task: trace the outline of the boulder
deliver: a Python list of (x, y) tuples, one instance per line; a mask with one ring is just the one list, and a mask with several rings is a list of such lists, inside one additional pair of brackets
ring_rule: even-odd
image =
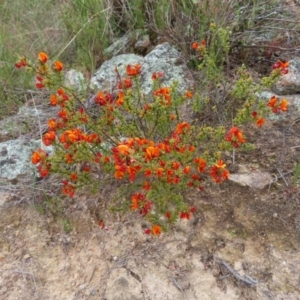
[(139, 55), (131, 54), (124, 54), (116, 56), (109, 60), (103, 63), (99, 69), (91, 79), (91, 87), (94, 91), (99, 90), (113, 91), (117, 85), (118, 79), (115, 69), (117, 68), (121, 77), (125, 76), (126, 66), (129, 64), (142, 64), (141, 83), (142, 92), (147, 96), (151, 92), (152, 82), (151, 77), (154, 72), (163, 72), (164, 75), (161, 83), (165, 86), (169, 86), (176, 82), (178, 83), (178, 90), (181, 92), (188, 90), (193, 84), (192, 80), (189, 75), (189, 71), (179, 52), (172, 46), (168, 43), (163, 43), (154, 48), (151, 52), (144, 57)]
[(241, 186), (247, 186), (251, 188), (260, 190), (263, 189), (271, 184), (273, 180), (273, 178), (270, 173), (261, 171), (260, 170), (250, 171), (250, 170), (247, 166), (241, 165), (239, 167), (239, 173), (235, 174), (230, 174), (229, 179), (231, 181)]
[[(0, 143), (0, 180), (6, 180), (11, 181), (16, 179), (20, 176), (26, 176), (28, 180), (32, 176), (33, 179), (37, 174), (36, 169), (32, 163), (30, 159), (32, 152), (42, 146), (40, 140), (31, 140), (27, 141), (21, 138), (15, 140), (11, 140), (4, 142)], [(45, 147), (43, 144), (43, 149), (49, 153), (53, 152), (52, 147)]]
[(272, 90), (274, 92), (278, 95), (291, 95), (300, 93), (300, 58), (295, 58), (289, 61), (288, 73), (286, 74), (281, 75), (278, 81), (273, 85)]

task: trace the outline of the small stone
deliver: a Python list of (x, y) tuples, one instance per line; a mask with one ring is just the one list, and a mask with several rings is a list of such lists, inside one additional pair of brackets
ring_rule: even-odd
[(28, 254), (26, 254), (23, 256), (23, 260), (27, 260), (32, 257)]
[(274, 218), (277, 218), (278, 216), (277, 212), (276, 214), (275, 212), (273, 215)]

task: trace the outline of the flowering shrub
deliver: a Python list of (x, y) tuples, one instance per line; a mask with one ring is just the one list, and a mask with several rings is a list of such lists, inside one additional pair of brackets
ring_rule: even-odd
[[(195, 206), (189, 206), (184, 200), (184, 192), (191, 187), (202, 192), (206, 180), (210, 177), (216, 184), (228, 179), (229, 173), (218, 149), (235, 149), (247, 141), (238, 127), (229, 128), (226, 134), (225, 127), (219, 127), (217, 136), (220, 144), (212, 154), (198, 151), (203, 145), (203, 139), (210, 134), (214, 135), (214, 130), (204, 126), (199, 129), (197, 136), (195, 127), (181, 119), (180, 108), (188, 99), (193, 97), (193, 93), (189, 91), (179, 97), (174, 86), (168, 87), (161, 85), (162, 72), (152, 74), (153, 86), (152, 98), (146, 97), (141, 93), (139, 78), (143, 68), (140, 64), (126, 66), (127, 78), (121, 78), (117, 69), (118, 89), (114, 94), (99, 90), (94, 99), (97, 113), (92, 115), (89, 107), (80, 100), (73, 91), (64, 86), (63, 63), (56, 61), (49, 66), (47, 53), (39, 52), (37, 64), (33, 64), (23, 57), (14, 65), (18, 68), (24, 67), (36, 74), (36, 88), (46, 88), (54, 92), (50, 97), (50, 105), (59, 107), (58, 115), (48, 120), (48, 130), (42, 137), (43, 145), (55, 147), (54, 155), (48, 155), (42, 148), (32, 153), (31, 162), (36, 165), (41, 177), (45, 177), (53, 173), (61, 175), (62, 193), (72, 198), (79, 188), (89, 186), (100, 187), (99, 177), (104, 181), (104, 174), (110, 174), (115, 180), (124, 182), (125, 189), (120, 189), (119, 198), (114, 207), (115, 211), (126, 209), (138, 212), (152, 224), (151, 228), (145, 230), (146, 234), (158, 235), (179, 219), (189, 219), (196, 210)], [(270, 100), (268, 105), (276, 113), (287, 110), (287, 102), (278, 103), (276, 98)], [(201, 52), (205, 51), (206, 41), (193, 44), (193, 48)], [(264, 120), (253, 111), (251, 115), (259, 126), (263, 126)]]

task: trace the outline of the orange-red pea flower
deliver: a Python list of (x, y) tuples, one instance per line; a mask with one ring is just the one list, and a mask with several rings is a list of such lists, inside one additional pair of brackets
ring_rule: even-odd
[(180, 216), (179, 214), (180, 219), (185, 219), (189, 220), (191, 216), (190, 213), (186, 212), (180, 212)]
[(236, 127), (232, 127), (227, 133), (224, 139), (229, 142), (233, 145), (233, 147), (237, 148), (241, 145), (240, 144), (245, 142), (246, 141), (244, 137), (243, 136), (242, 132)]
[(68, 163), (72, 163), (73, 159), (72, 155), (68, 153), (65, 155), (66, 162)]
[(33, 152), (32, 156), (31, 157), (31, 162), (34, 164), (38, 164), (43, 158), (47, 156), (47, 153), (42, 149), (38, 149), (37, 151)]
[(15, 63), (15, 67), (18, 68), (25, 67), (27, 65), (26, 56), (23, 56), (20, 60)]
[(58, 124), (56, 120), (57, 119), (49, 119), (47, 122), (48, 126), (51, 130), (55, 130), (57, 128)]
[(172, 162), (172, 168), (175, 170), (179, 169), (179, 168), (181, 164), (180, 163), (175, 161), (176, 162)]
[(163, 77), (163, 72), (156, 72), (158, 73), (154, 72), (151, 77), (152, 80), (156, 80), (162, 77)]
[(40, 169), (38, 166), (39, 173), (41, 177), (45, 177), (49, 175), (49, 170), (41, 167)]
[(185, 94), (186, 98), (192, 98), (193, 97), (193, 93), (189, 91), (186, 91)]
[(58, 103), (56, 94), (52, 94), (50, 97), (50, 103), (52, 106), (56, 106), (57, 104)]
[(151, 187), (150, 183), (147, 181), (145, 181), (143, 185), (143, 189), (145, 190), (149, 190)]
[(50, 146), (54, 141), (56, 137), (56, 135), (55, 131), (51, 130), (44, 134), (43, 139), (42, 137), (43, 142), (46, 146)]
[(278, 109), (282, 110), (283, 111), (287, 111), (288, 109), (288, 103), (286, 99), (283, 99), (279, 106), (278, 105)]
[(127, 65), (126, 70), (128, 76), (130, 76), (134, 77), (141, 73), (141, 65), (139, 64), (134, 64), (132, 65)]
[(132, 87), (133, 83), (132, 85), (132, 82), (130, 78), (126, 78), (122, 80), (124, 81), (123, 82), (119, 82), (118, 87), (120, 89), (124, 88), (128, 88)]
[(155, 235), (160, 235), (162, 231), (162, 227), (158, 225), (154, 225), (152, 228), (152, 234)]
[(190, 208), (190, 212), (193, 213), (197, 212), (196, 211), (196, 210), (195, 206), (191, 206)]
[(166, 218), (169, 219), (171, 218), (171, 213), (170, 212), (166, 212), (165, 215)]
[(162, 177), (163, 175), (164, 169), (162, 168), (157, 168), (156, 174), (157, 172), (157, 177)]
[(62, 62), (58, 61), (55, 61), (53, 64), (53, 69), (59, 72), (61, 72), (63, 68), (63, 66), (64, 66)]
[(279, 99), (274, 96), (272, 96), (269, 101), (267, 105), (272, 108), (273, 113), (278, 113), (281, 111), (279, 110), (286, 111), (288, 110), (288, 103), (286, 99), (283, 99), (281, 103), (277, 103), (280, 102), (277, 100)]
[(116, 105), (119, 106), (123, 105), (124, 103), (124, 94), (125, 93), (122, 92), (118, 93), (118, 98), (116, 102)]
[(90, 172), (90, 168), (91, 170), (90, 166), (85, 165), (83, 168), (83, 171), (86, 172)]
[(159, 156), (160, 154), (160, 149), (158, 147), (150, 146), (149, 147), (145, 149), (147, 150), (146, 151), (145, 156), (147, 161), (150, 160), (151, 160)]
[(222, 180), (227, 180), (229, 176), (229, 171), (225, 169), (226, 165), (223, 161), (224, 160), (219, 159), (217, 163), (212, 168), (211, 166), (210, 174), (214, 181), (221, 184)]
[(203, 173), (205, 172), (205, 169), (207, 165), (206, 162), (206, 160), (202, 158), (195, 158), (194, 161), (197, 165), (198, 164), (197, 168), (198, 172)]
[(128, 156), (129, 154), (129, 150), (130, 150), (128, 146), (124, 144), (119, 145), (117, 146), (118, 152), (125, 156)]
[(262, 127), (263, 125), (264, 123), (265, 125), (265, 119), (263, 118), (258, 118), (256, 121), (256, 123), (258, 127)]
[(200, 45), (196, 42), (193, 42), (191, 46), (192, 46), (192, 48), (196, 50), (199, 46)]
[(72, 181), (76, 181), (78, 178), (77, 174), (76, 173), (72, 173), (70, 176), (70, 177)]
[(38, 55), (38, 60), (43, 63), (46, 63), (48, 60), (48, 55), (44, 52), (39, 52)]
[(189, 174), (191, 170), (191, 167), (190, 166), (186, 166), (183, 170), (184, 175), (185, 174)]
[(144, 172), (144, 176), (146, 177), (150, 177), (152, 174), (152, 170), (150, 169), (146, 169)]
[(190, 152), (194, 152), (196, 148), (194, 147), (196, 146), (190, 145), (188, 149)]
[(40, 89), (45, 87), (44, 82), (44, 81), (43, 77), (39, 76), (36, 76), (36, 82), (35, 84), (36, 88), (40, 88)]
[(190, 124), (187, 123), (187, 122), (183, 122), (181, 123), (176, 126), (176, 130), (175, 130), (177, 134), (182, 134), (185, 129), (189, 129), (190, 128)]
[(70, 184), (66, 184), (65, 186), (64, 184), (63, 191), (64, 194), (70, 196), (68, 197), (73, 197), (75, 193), (75, 186), (74, 186)]

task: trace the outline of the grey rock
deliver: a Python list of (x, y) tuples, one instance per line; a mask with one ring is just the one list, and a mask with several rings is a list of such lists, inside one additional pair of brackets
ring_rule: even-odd
[[(27, 141), (20, 139), (12, 140), (0, 143), (0, 179), (13, 180), (20, 176), (25, 176), (28, 178), (36, 176), (36, 168), (31, 162), (30, 158), (32, 154), (32, 152), (41, 147), (41, 140), (35, 140)], [(49, 147), (43, 147), (43, 149), (49, 153), (52, 153), (53, 149), (50, 145)]]
[(295, 58), (289, 61), (288, 73), (284, 75), (281, 75), (279, 79), (272, 87), (272, 91), (279, 95), (290, 95), (300, 93), (300, 58)]
[(299, 117), (300, 113), (300, 95), (291, 95), (281, 96), (269, 91), (264, 91), (257, 95), (257, 97), (262, 100), (266, 100), (266, 104), (272, 96), (276, 96), (278, 99), (278, 101), (282, 101), (282, 99), (286, 99), (288, 102), (288, 111), (286, 112), (281, 112), (277, 114), (271, 113), (267, 116), (267, 119), (274, 122), (286, 120), (292, 120)]
[(254, 189), (259, 189), (259, 190), (263, 189), (270, 184), (273, 180), (273, 179), (270, 173), (257, 170), (258, 171), (251, 171), (253, 172), (248, 171), (248, 170), (247, 166), (240, 166), (241, 173), (237, 174), (230, 174), (229, 179), (231, 181), (241, 186), (247, 186)]
[(151, 91), (152, 85), (151, 75), (152, 77), (153, 72), (163, 72), (162, 84), (165, 86), (169, 86), (176, 82), (177, 82), (179, 91), (182, 92), (190, 88), (193, 82), (191, 78), (189, 78), (189, 71), (180, 54), (177, 50), (168, 43), (163, 43), (154, 48), (149, 54), (144, 57), (133, 54), (124, 54), (113, 57), (112, 59), (105, 62), (102, 65), (92, 78), (91, 81), (91, 88), (95, 90), (100, 90), (113, 91), (118, 81), (115, 69), (117, 68), (121, 77), (125, 76), (126, 66), (129, 64), (142, 64), (141, 83), (141, 87), (144, 94), (148, 96)]
[(65, 75), (65, 84), (70, 88), (80, 92), (86, 90), (88, 86), (83, 74), (80, 72), (73, 69), (70, 69)]
[(125, 76), (126, 68), (127, 64), (142, 64), (144, 59), (143, 57), (138, 55), (132, 54), (123, 54), (116, 56), (109, 60), (104, 62), (91, 79), (91, 83), (90, 88), (96, 91), (99, 90), (111, 92), (116, 86), (118, 81), (117, 78), (117, 74), (115, 70), (117, 68), (119, 73), (121, 77)]

